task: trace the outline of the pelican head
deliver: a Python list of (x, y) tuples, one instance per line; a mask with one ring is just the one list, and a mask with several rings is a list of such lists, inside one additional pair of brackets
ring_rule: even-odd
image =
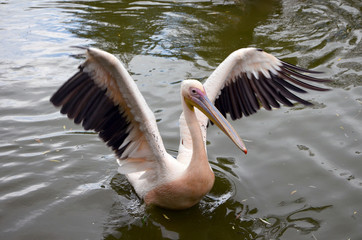
[(240, 137), (231, 125), (223, 116), (217, 109), (209, 99), (206, 94), (205, 90), (203, 86), (199, 81), (195, 80), (184, 80), (181, 85), (181, 94), (187, 106), (190, 110), (194, 111), (194, 107), (198, 108), (202, 112), (216, 125), (235, 143), (237, 147), (243, 151), (246, 155), (247, 150), (241, 138)]

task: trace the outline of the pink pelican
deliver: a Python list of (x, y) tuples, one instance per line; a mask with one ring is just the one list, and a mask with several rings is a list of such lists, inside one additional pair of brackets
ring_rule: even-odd
[(306, 93), (301, 87), (319, 91), (329, 90), (305, 83), (305, 81), (324, 82), (329, 80), (305, 75), (305, 73), (320, 73), (295, 66), (282, 61), (260, 49), (252, 48), (244, 48), (233, 52), (221, 63), (203, 84), (196, 80), (184, 80), (181, 84), (181, 100), (183, 111), (180, 117), (180, 142), (177, 159), (173, 157), (165, 150), (153, 113), (130, 75), (120, 61), (114, 56), (104, 51), (93, 48), (86, 48), (86, 61), (79, 66), (79, 71), (61, 86), (50, 100), (55, 106), (61, 107), (60, 113), (65, 114), (77, 124), (81, 123), (85, 130), (94, 130), (115, 153), (119, 167), (119, 172), (126, 175), (139, 197), (148, 205), (155, 205), (170, 209), (186, 209), (198, 203), (211, 189), (214, 183), (214, 174), (208, 161), (206, 146), (206, 132), (209, 119), (216, 125), (246, 154), (247, 150), (242, 140), (226, 119), (228, 113), (233, 120), (256, 113), (261, 106), (268, 110), (279, 108), (281, 103), (287, 106), (294, 106), (290, 100), (311, 106), (311, 103), (296, 96), (291, 92)]

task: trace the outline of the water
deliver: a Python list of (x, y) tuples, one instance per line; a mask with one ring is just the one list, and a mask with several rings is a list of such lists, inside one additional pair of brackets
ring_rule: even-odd
[[(280, 239), (360, 239), (362, 235), (362, 126), (362, 86), (361, 1), (345, 0), (326, 1), (264, 0), (246, 1), (240, 5), (221, 1), (9, 1), (2, 0), (0, 6), (0, 180), (0, 239)], [(304, 96), (316, 105), (307, 109), (299, 105), (270, 112), (263, 110), (253, 116), (233, 123), (240, 135), (247, 140), (248, 156), (243, 156), (217, 128), (210, 128), (208, 134), (209, 160), (216, 174), (215, 188), (198, 205), (188, 210), (176, 212), (155, 208), (145, 208), (122, 176), (116, 173), (117, 166), (112, 153), (94, 134), (86, 132), (61, 115), (49, 102), (50, 95), (76, 71), (76, 67), (82, 60), (81, 51), (69, 46), (95, 46), (113, 53), (124, 62), (154, 112), (167, 149), (171, 154), (176, 155), (178, 146), (179, 89), (181, 80), (190, 77), (203, 81), (227, 55), (238, 48), (250, 46), (260, 47), (288, 62), (324, 72), (323, 77), (329, 77), (335, 81), (327, 86), (333, 90), (328, 92), (311, 92)]]

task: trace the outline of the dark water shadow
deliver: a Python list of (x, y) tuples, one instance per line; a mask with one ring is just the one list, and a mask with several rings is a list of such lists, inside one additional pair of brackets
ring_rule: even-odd
[(67, 30), (78, 37), (93, 40), (91, 44), (115, 54), (122, 53), (121, 59), (126, 63), (135, 55), (141, 54), (175, 58), (195, 61), (199, 59), (212, 59), (219, 62), (234, 50), (251, 45), (253, 41), (254, 28), (267, 19), (270, 15), (280, 13), (282, 6), (279, 0), (259, 0), (255, 1), (245, 1), (242, 8), (233, 4), (191, 1), (187, 2), (165, 1), (72, 1), (58, 2), (63, 11), (74, 16), (66, 21)]

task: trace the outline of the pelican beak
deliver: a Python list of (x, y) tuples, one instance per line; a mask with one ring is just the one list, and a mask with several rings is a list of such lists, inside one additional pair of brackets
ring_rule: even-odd
[(247, 150), (242, 140), (235, 130), (231, 125), (218, 110), (212, 103), (207, 96), (205, 92), (200, 90), (201, 89), (194, 89), (196, 90), (198, 94), (191, 96), (191, 99), (185, 99), (188, 103), (195, 107), (196, 107), (202, 112), (216, 125), (234, 142), (236, 146), (240, 149), (246, 154), (247, 154)]

